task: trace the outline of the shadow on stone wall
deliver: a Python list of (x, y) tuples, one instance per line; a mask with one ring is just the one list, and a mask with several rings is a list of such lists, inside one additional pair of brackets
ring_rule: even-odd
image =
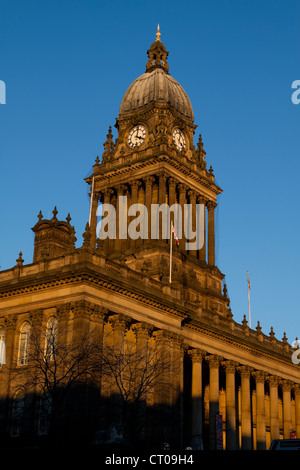
[(85, 447), (113, 448), (146, 450), (183, 449), (190, 444), (189, 422), (185, 417), (190, 413), (185, 413), (184, 407), (192, 408), (183, 395), (178, 397), (177, 401), (172, 405), (165, 403), (148, 407), (144, 401), (133, 404), (124, 404), (118, 394), (107, 398), (100, 397), (99, 389), (83, 386), (76, 386), (66, 394), (64, 390), (64, 402), (58, 404), (57, 409), (51, 414), (42, 412), (40, 396), (30, 393), (24, 395), (22, 403), (7, 399), (0, 401), (0, 449), (35, 448), (55, 448), (80, 446)]

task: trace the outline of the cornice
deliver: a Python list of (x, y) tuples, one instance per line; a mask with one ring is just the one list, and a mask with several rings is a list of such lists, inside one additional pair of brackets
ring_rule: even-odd
[[(38, 275), (30, 275), (23, 279), (19, 279), (18, 283), (5, 288), (4, 286), (0, 286), (0, 300), (2, 300), (16, 296), (38, 292), (45, 291), (45, 289), (51, 289), (72, 284), (85, 283), (116, 292), (129, 298), (165, 312), (169, 314), (183, 319), (186, 316), (184, 312), (184, 307), (178, 308), (173, 307), (167, 302), (160, 300), (158, 295), (158, 291), (151, 294), (148, 292), (149, 296), (144, 295), (146, 285), (137, 286), (136, 280), (130, 284), (130, 278), (127, 282), (122, 279), (121, 281), (95, 271), (91, 263), (86, 263), (86, 267), (78, 267), (72, 266), (71, 271), (63, 273), (59, 270), (51, 273), (47, 271)], [(161, 294), (165, 299), (165, 295), (161, 292)]]
[[(195, 305), (180, 299), (175, 299), (173, 294), (163, 290), (166, 286), (157, 286), (149, 279), (149, 287), (144, 283), (142, 274), (136, 272), (125, 266), (109, 261), (102, 266), (94, 264), (91, 260), (86, 260), (53, 269), (30, 274), (21, 278), (16, 278), (0, 284), (0, 300), (10, 299), (16, 296), (21, 296), (34, 293), (43, 292), (48, 289), (56, 289), (64, 286), (86, 284), (116, 293), (141, 304), (158, 310), (180, 320), (188, 319), (181, 328), (182, 335), (187, 339), (189, 332), (194, 331), (202, 336), (214, 339), (227, 344), (256, 356), (274, 360), (291, 368), (299, 371), (298, 366), (294, 366), (289, 359), (289, 352), (281, 351), (279, 346), (258, 341), (257, 337), (243, 335), (241, 327), (236, 329), (239, 325), (220, 316), (216, 324), (213, 316), (209, 316), (204, 310), (199, 318), (195, 312)], [(97, 256), (87, 250), (84, 256)], [(122, 270), (127, 271), (127, 276), (122, 276)]]
[[(223, 328), (221, 332), (213, 323), (201, 318), (202, 319), (191, 319), (191, 321), (185, 323), (185, 328), (190, 331), (193, 330), (202, 335), (224, 342), (232, 346), (259, 357), (263, 356), (267, 359), (275, 360), (286, 366), (287, 365), (294, 369), (299, 371), (299, 366), (294, 366), (291, 361), (290, 355), (279, 350), (280, 349), (275, 350), (275, 346), (260, 342), (250, 337), (246, 337), (241, 333), (237, 332), (233, 333), (229, 327), (227, 331)], [(226, 327), (223, 323), (221, 327)]]
[[(222, 189), (206, 177), (199, 174), (186, 163), (184, 163), (170, 156), (165, 152), (155, 151), (157, 152), (145, 156), (141, 159), (135, 162), (131, 162), (130, 165), (124, 165), (106, 170), (100, 171), (95, 175), (95, 182), (100, 181), (111, 181), (112, 177), (117, 179), (121, 176), (135, 174), (135, 176), (138, 171), (154, 165), (157, 166), (158, 163), (166, 163), (168, 164), (186, 176), (188, 176), (197, 183), (200, 184), (217, 195), (221, 193)], [(92, 175), (85, 179), (86, 183), (91, 183)]]

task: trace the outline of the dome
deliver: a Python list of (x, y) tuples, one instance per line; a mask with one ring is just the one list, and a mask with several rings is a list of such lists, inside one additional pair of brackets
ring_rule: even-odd
[(155, 42), (152, 44), (147, 52), (148, 56), (148, 60), (146, 66), (146, 72), (134, 81), (127, 90), (122, 100), (119, 112), (119, 116), (129, 113), (137, 111), (152, 102), (159, 101), (163, 101), (167, 103), (175, 110), (183, 116), (192, 120), (194, 119), (193, 111), (191, 103), (186, 93), (179, 83), (168, 74), (169, 66), (167, 62), (168, 53), (164, 45), (160, 39), (160, 31), (158, 26)]
[(148, 104), (152, 102), (161, 100), (168, 103), (179, 113), (185, 117), (193, 120), (194, 118), (192, 105), (186, 93), (180, 84), (175, 79), (165, 72), (163, 68), (158, 67), (153, 69), (151, 72), (147, 72), (139, 77), (129, 86), (122, 100), (119, 112), (120, 115), (136, 111)]

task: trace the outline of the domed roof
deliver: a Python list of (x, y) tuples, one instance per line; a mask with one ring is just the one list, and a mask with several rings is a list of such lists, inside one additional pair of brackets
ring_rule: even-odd
[(186, 93), (180, 84), (172, 77), (161, 68), (155, 68), (154, 70), (145, 73), (136, 79), (128, 88), (122, 100), (119, 112), (120, 115), (123, 114), (138, 110), (144, 106), (154, 101), (163, 100), (170, 104), (177, 112), (190, 119), (194, 119), (193, 109), (190, 101)]
[(121, 115), (137, 111), (149, 103), (162, 100), (169, 104), (179, 113), (183, 116), (192, 120), (194, 119), (193, 109), (190, 101), (186, 93), (182, 87), (168, 72), (169, 67), (166, 60), (168, 55), (165, 47), (160, 40), (160, 33), (158, 27), (157, 37), (156, 41), (152, 44), (147, 52), (149, 59), (146, 65), (146, 73), (140, 76), (129, 86), (122, 100), (119, 113)]

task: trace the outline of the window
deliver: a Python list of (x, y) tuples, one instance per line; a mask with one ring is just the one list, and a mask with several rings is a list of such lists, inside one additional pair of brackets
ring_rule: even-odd
[(58, 322), (56, 318), (55, 317), (51, 317), (48, 322), (47, 324), (46, 333), (46, 340), (45, 351), (46, 359), (49, 361), (54, 361), (55, 357), (56, 348), (57, 340), (57, 329)]
[(0, 366), (3, 364), (5, 364), (6, 360), (5, 341), (5, 329), (0, 327)]
[(22, 391), (20, 391), (16, 393), (13, 404), (12, 408), (11, 423), (11, 436), (16, 437), (21, 435), (22, 431), (23, 423), (24, 407), (24, 403), (25, 399), (24, 394)]
[(31, 330), (30, 323), (26, 322), (22, 325), (20, 332), (19, 349), (18, 364), (21, 365), (26, 365), (28, 361), (29, 346), (30, 334), (30, 328)]

